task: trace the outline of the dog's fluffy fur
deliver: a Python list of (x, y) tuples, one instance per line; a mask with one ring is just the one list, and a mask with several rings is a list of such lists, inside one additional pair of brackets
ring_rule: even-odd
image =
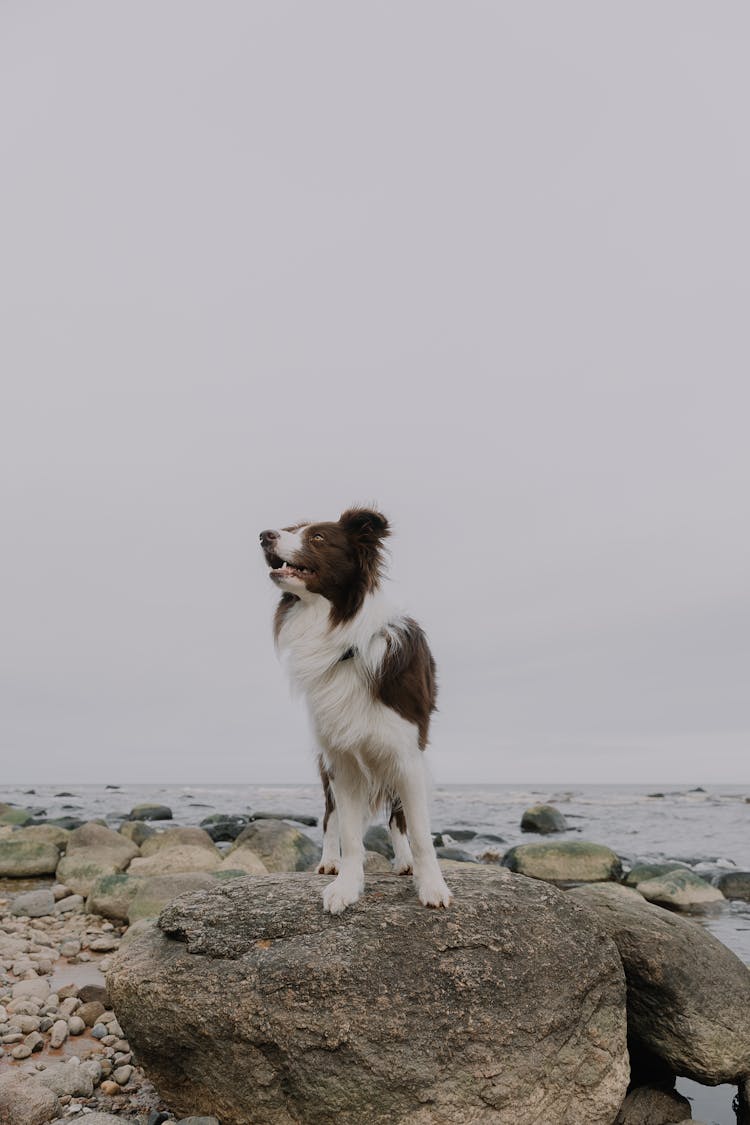
[(423, 755), (436, 696), (435, 667), (424, 633), (414, 620), (394, 612), (382, 594), (383, 540), (390, 534), (387, 519), (377, 511), (350, 508), (336, 522), (306, 523), (261, 533), (261, 543), (272, 579), (282, 592), (276, 612), (274, 629), (277, 646), (294, 686), (305, 695), (319, 749), (319, 762), (326, 800), (323, 855), (319, 870), (338, 876), (324, 889), (324, 909), (337, 914), (356, 901), (363, 889), (363, 833), (373, 813), (390, 802), (390, 826), (394, 848), (394, 870), (402, 875), (413, 871), (418, 896), (426, 906), (447, 907), (452, 897), (440, 872), (431, 837)]

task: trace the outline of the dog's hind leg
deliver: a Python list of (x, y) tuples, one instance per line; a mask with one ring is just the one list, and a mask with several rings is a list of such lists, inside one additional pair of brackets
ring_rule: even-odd
[(318, 761), (319, 770), (323, 786), (325, 802), (325, 810), (323, 824), (323, 844), (321, 860), (317, 870), (318, 874), (338, 874), (341, 856), (338, 823), (338, 816), (335, 805), (335, 800), (331, 782), (331, 776), (320, 757)]
[(392, 799), (389, 821), (389, 827), (394, 853), (392, 867), (395, 874), (400, 875), (407, 875), (412, 873), (413, 869), (412, 855), (407, 834), (407, 824), (401, 800), (397, 797)]

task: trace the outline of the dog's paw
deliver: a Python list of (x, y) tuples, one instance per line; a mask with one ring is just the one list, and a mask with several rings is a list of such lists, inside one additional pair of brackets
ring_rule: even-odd
[(323, 900), (324, 910), (332, 914), (342, 913), (347, 907), (357, 901), (361, 893), (361, 889), (358, 883), (347, 881), (339, 876), (324, 889)]
[(409, 875), (413, 874), (412, 864), (406, 861), (401, 861), (401, 862), (394, 860), (392, 863), (392, 870), (394, 874), (401, 876)]
[(417, 891), (420, 902), (427, 907), (436, 908), (449, 908), (454, 896), (447, 886), (442, 876), (438, 874), (437, 876), (430, 876), (419, 881)]
[(322, 860), (316, 870), (318, 874), (324, 874), (337, 875), (339, 872), (339, 860), (327, 860), (329, 861)]

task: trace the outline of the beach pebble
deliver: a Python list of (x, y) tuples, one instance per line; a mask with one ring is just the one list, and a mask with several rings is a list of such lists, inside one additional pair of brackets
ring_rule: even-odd
[(22, 1060), (31, 1056), (32, 1052), (32, 1048), (26, 1043), (20, 1043), (12, 1049), (11, 1053), (13, 1058), (17, 1060)]
[(59, 1048), (65, 1041), (68, 1037), (69, 1031), (67, 1021), (60, 1019), (53, 1024), (50, 1037), (50, 1046), (54, 1049)]
[(79, 940), (75, 939), (76, 940), (68, 940), (63, 942), (60, 947), (60, 951), (61, 955), (67, 958), (76, 957), (80, 952), (81, 948), (81, 944)]
[(86, 1026), (93, 1027), (99, 1018), (105, 1011), (103, 1004), (99, 1001), (92, 1001), (82, 1005), (77, 1011), (78, 1016), (83, 1020)]
[(107, 1028), (102, 1023), (98, 1023), (93, 1026), (91, 1034), (96, 1039), (102, 1040), (109, 1035)]
[(56, 903), (54, 909), (54, 914), (64, 914), (78, 912), (83, 912), (85, 905), (85, 900), (80, 894), (70, 894)]
[(103, 953), (114, 951), (120, 943), (110, 936), (104, 936), (94, 940), (89, 943), (89, 948), (92, 952)]
[(68, 1020), (68, 1027), (71, 1035), (76, 1036), (83, 1034), (85, 1030), (86, 1026), (83, 1020), (77, 1015), (71, 1015)]
[(102, 1082), (99, 1088), (101, 1092), (109, 1096), (119, 1094), (120, 1090), (119, 1084), (115, 1081), (108, 1079)]
[(113, 1071), (112, 1077), (115, 1082), (122, 1086), (126, 1085), (132, 1076), (134, 1068), (130, 1065), (122, 1065)]

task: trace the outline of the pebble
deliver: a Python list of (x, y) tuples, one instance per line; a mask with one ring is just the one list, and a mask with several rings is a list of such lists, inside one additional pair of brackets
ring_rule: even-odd
[(13, 1058), (17, 1060), (25, 1059), (31, 1056), (32, 1052), (32, 1048), (24, 1043), (22, 1043), (14, 1047), (11, 1053)]
[(71, 1035), (76, 1036), (83, 1034), (86, 1028), (84, 1021), (77, 1015), (73, 1015), (68, 1018), (68, 1027)]
[(60, 948), (61, 955), (67, 958), (75, 957), (81, 952), (81, 943), (77, 940), (71, 940), (63, 943)]
[(120, 1093), (120, 1087), (118, 1082), (107, 1079), (101, 1083), (100, 1089), (103, 1093), (111, 1096)]
[(55, 1022), (52, 1028), (52, 1032), (50, 1038), (50, 1046), (55, 1049), (60, 1047), (68, 1037), (69, 1030), (67, 1022), (61, 1018)]
[(130, 1065), (123, 1065), (114, 1070), (112, 1077), (116, 1083), (122, 1086), (126, 1085), (132, 1076), (134, 1068)]

